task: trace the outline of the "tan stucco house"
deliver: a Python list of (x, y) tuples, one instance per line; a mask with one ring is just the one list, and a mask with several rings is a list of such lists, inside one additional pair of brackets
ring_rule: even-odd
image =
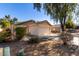
[(29, 34), (30, 33), (32, 35), (36, 35), (40, 36), (49, 35), (51, 34), (51, 28), (52, 26), (47, 20), (36, 22), (32, 20), (29, 20), (29, 21), (18, 23), (17, 27), (26, 27), (26, 28)]

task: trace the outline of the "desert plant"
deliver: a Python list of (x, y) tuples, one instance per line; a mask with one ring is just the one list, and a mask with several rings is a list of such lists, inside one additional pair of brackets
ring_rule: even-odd
[(16, 33), (16, 37), (18, 40), (22, 39), (23, 36), (26, 35), (26, 28), (22, 27), (18, 27), (15, 29)]

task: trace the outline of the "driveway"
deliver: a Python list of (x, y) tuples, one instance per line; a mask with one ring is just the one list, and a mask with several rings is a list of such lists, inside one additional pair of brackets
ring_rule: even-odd
[(57, 34), (52, 34), (40, 36), (38, 37), (45, 40), (51, 39), (58, 40), (60, 36), (60, 33), (55, 33)]

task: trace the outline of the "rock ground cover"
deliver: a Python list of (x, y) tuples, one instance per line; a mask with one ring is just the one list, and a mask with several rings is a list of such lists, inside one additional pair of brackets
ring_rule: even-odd
[(73, 49), (70, 50), (68, 47), (64, 46), (63, 45), (63, 41), (61, 40), (47, 40), (49, 41), (45, 41), (38, 43), (34, 44), (30, 44), (26, 42), (21, 41), (17, 42), (19, 41), (15, 42), (7, 43), (1, 43), (0, 46), (1, 47), (9, 46), (11, 49), (11, 56), (16, 56), (19, 51), (19, 50), (24, 49), (24, 55), (29, 56), (68, 56), (73, 54), (78, 55), (79, 55), (78, 51), (79, 51), (78, 49), (76, 50), (77, 52), (78, 53), (70, 51)]

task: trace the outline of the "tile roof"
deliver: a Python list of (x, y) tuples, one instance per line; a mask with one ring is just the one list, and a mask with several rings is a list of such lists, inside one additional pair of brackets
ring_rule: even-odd
[(41, 21), (37, 21), (37, 22), (33, 20), (29, 20), (27, 21), (21, 22), (15, 25), (20, 25), (25, 24), (30, 22), (38, 24), (47, 23), (51, 26), (52, 26), (47, 20)]

